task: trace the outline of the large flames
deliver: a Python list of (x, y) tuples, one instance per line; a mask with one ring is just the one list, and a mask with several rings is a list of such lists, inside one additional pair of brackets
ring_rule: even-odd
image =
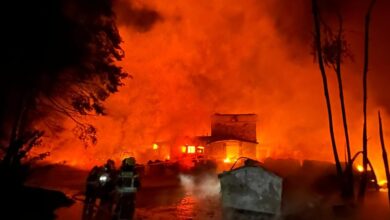
[[(333, 160), (320, 75), (310, 53), (311, 23), (310, 11), (302, 1), (285, 5), (277, 1), (185, 1), (176, 0), (167, 4), (163, 1), (143, 1), (132, 6), (154, 8), (162, 18), (151, 29), (141, 32), (124, 23), (119, 28), (124, 42), (123, 46), (126, 56), (122, 65), (134, 78), (125, 81), (125, 87), (107, 100), (107, 117), (86, 119), (98, 127), (98, 145), (85, 148), (71, 132), (73, 122), (65, 121), (65, 127), (69, 129), (56, 137), (47, 137), (43, 150), (51, 150), (49, 161), (66, 163), (86, 167), (103, 162), (108, 158), (119, 160), (125, 156), (136, 156), (139, 162), (146, 162), (151, 154), (160, 148), (152, 143), (173, 139), (179, 136), (207, 135), (209, 131), (210, 117), (213, 113), (256, 113), (259, 117), (257, 131), (261, 157)], [(373, 25), (369, 88), (369, 155), (378, 175), (383, 179), (384, 174), (377, 130), (376, 112), (379, 107), (387, 108), (387, 91), (379, 88), (387, 88), (384, 74), (390, 71), (385, 61), (390, 45), (387, 40), (388, 33), (379, 32), (381, 23), (374, 20)], [(353, 153), (361, 150), (362, 116), (360, 64), (361, 58), (361, 36), (349, 38), (356, 62), (347, 62), (343, 69), (347, 109)], [(334, 73), (329, 71), (329, 79), (340, 157), (344, 158), (344, 137)], [(390, 131), (390, 115), (385, 115), (384, 120), (384, 129)], [(359, 24), (346, 20), (347, 29), (360, 28)], [(385, 139), (390, 143), (390, 137), (388, 132)], [(226, 158), (225, 162), (230, 162), (232, 158)], [(374, 16), (381, 14), (379, 9)]]

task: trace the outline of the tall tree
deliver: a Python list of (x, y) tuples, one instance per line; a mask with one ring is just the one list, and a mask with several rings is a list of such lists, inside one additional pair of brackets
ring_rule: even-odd
[(322, 54), (324, 61), (325, 65), (332, 68), (336, 74), (339, 91), (339, 97), (341, 105), (341, 109), (343, 124), (345, 138), (346, 148), (346, 158), (347, 164), (345, 172), (345, 182), (343, 191), (345, 196), (352, 197), (354, 193), (353, 192), (353, 176), (351, 158), (351, 149), (350, 144), (346, 110), (344, 96), (342, 76), (341, 65), (345, 58), (352, 56), (348, 47), (347, 41), (345, 40), (343, 26), (343, 20), (339, 11), (337, 14), (339, 26), (336, 34), (334, 34), (331, 27), (322, 20), (322, 24), (324, 36), (324, 39), (322, 43)]
[(367, 139), (367, 76), (368, 72), (369, 54), (369, 31), (371, 15), (372, 10), (376, 1), (377, 0), (371, 0), (370, 4), (367, 11), (365, 18), (365, 26), (364, 49), (364, 55), (363, 78), (363, 133), (362, 137), (363, 141), (363, 151), (363, 168), (364, 170), (361, 183), (360, 186), (359, 193), (359, 197), (363, 198), (365, 194), (366, 187), (368, 178), (367, 175), (368, 154)]
[(345, 138), (346, 143), (347, 153), (348, 164), (350, 164), (351, 160), (351, 152), (349, 136), (347, 118), (344, 97), (342, 78), (341, 69), (341, 64), (343, 55), (348, 53), (348, 49), (346, 47), (346, 43), (344, 39), (343, 38), (343, 34), (342, 19), (340, 13), (339, 16), (339, 28), (336, 40), (336, 45), (337, 49), (336, 56), (336, 66), (335, 71), (337, 76), (337, 80), (339, 88), (339, 95), (341, 106), (342, 115)]
[(95, 142), (96, 140), (94, 127), (80, 121), (80, 117), (91, 114), (98, 115), (105, 115), (103, 102), (111, 94), (117, 92), (122, 83), (122, 79), (128, 75), (116, 64), (123, 58), (123, 52), (120, 47), (121, 39), (117, 29), (111, 0), (42, 0), (38, 1), (5, 1), (0, 4), (10, 13), (1, 13), (0, 18), (2, 33), (1, 43), (2, 51), (0, 82), (0, 101), (4, 108), (0, 113), (0, 143), (3, 157), (2, 164), (6, 165), (19, 164), (20, 160), (36, 143), (39, 138), (43, 133), (36, 123), (45, 124), (48, 129), (58, 129), (58, 117), (70, 117), (76, 124), (76, 130), (80, 138)]
[(342, 77), (341, 70), (341, 66), (343, 55), (348, 55), (348, 50), (346, 46), (346, 42), (343, 36), (343, 28), (342, 23), (343, 25), (341, 14), (338, 14), (339, 20), (339, 29), (337, 35), (335, 39), (336, 45), (336, 60), (335, 73), (336, 73), (339, 90), (339, 97), (340, 99), (342, 116), (344, 132), (346, 144), (347, 154), (347, 166), (345, 172), (347, 181), (344, 192), (349, 197), (353, 197), (354, 191), (353, 175), (351, 157), (351, 150), (349, 136), (347, 119), (345, 103), (344, 97)]
[(312, 0), (312, 9), (314, 24), (314, 41), (319, 67), (321, 73), (323, 84), (325, 98), (327, 107), (329, 127), (333, 152), (334, 157), (338, 176), (341, 178), (343, 173), (338, 154), (335, 138), (333, 126), (333, 120), (329, 93), (328, 86), (327, 77), (324, 64), (323, 55), (323, 51), (321, 41), (321, 31), (320, 14), (317, 0)]

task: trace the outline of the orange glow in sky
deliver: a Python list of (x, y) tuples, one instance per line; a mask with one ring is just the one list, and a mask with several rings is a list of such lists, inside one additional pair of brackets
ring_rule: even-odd
[[(64, 122), (65, 131), (57, 137), (45, 137), (42, 148), (36, 150), (51, 151), (49, 161), (55, 163), (64, 162), (88, 167), (103, 163), (109, 158), (120, 158), (123, 153), (136, 157), (139, 162), (148, 162), (151, 150), (163, 150), (163, 145), (151, 144), (174, 139), (179, 136), (193, 136), (210, 134), (210, 116), (215, 113), (254, 113), (258, 114), (257, 131), (257, 140), (266, 157), (323, 160), (333, 162), (326, 107), (318, 65), (311, 54), (312, 28), (310, 7), (303, 7), (308, 1), (280, 4), (274, 0), (254, 1), (219, 1), (177, 0), (163, 1), (145, 0), (134, 3), (133, 7), (153, 9), (162, 17), (149, 29), (140, 31), (126, 22), (126, 13), (118, 13), (118, 28), (123, 41), (122, 48), (126, 55), (120, 65), (133, 77), (124, 81), (124, 86), (106, 100), (107, 117), (88, 117), (86, 121), (94, 124), (97, 129), (98, 145), (85, 148), (77, 139), (72, 131), (74, 124), (70, 119)], [(387, 103), (383, 95), (390, 94), (387, 90), (376, 92), (381, 87), (387, 88), (386, 80), (374, 78), (390, 72), (387, 57), (390, 46), (387, 36), (380, 32), (380, 25), (373, 19), (372, 27), (370, 65), (368, 115), (369, 157), (379, 179), (385, 178), (378, 134), (377, 111)], [(356, 62), (346, 60), (343, 64), (343, 80), (350, 138), (353, 153), (361, 150), (362, 122), (361, 71), (362, 37), (359, 33), (347, 36)], [(334, 72), (330, 67), (327, 71), (334, 119), (336, 140), (340, 159), (344, 157), (345, 145), (337, 82)], [(390, 146), (390, 115), (383, 111), (385, 139)], [(345, 23), (346, 33), (361, 29), (362, 23)], [(196, 146), (181, 146), (181, 153), (196, 153)], [(363, 21), (364, 13), (356, 21)], [(233, 156), (224, 160), (229, 163)], [(356, 168), (361, 172), (362, 166)]]

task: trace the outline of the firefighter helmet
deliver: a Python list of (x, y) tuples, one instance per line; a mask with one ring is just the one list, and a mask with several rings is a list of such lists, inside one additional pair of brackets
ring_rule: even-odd
[(136, 161), (134, 157), (127, 157), (129, 158), (125, 158), (123, 161), (123, 164), (129, 166), (134, 166), (136, 165)]
[(110, 170), (115, 170), (115, 163), (112, 159), (108, 159), (105, 165), (106, 168)]

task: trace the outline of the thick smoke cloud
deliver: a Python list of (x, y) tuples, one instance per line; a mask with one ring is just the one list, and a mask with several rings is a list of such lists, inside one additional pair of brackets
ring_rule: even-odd
[(134, 29), (135, 30), (141, 32), (146, 32), (152, 29), (156, 22), (163, 20), (162, 16), (155, 10), (148, 7), (144, 5), (140, 5), (135, 1), (117, 0), (119, 1), (115, 1), (115, 7), (116, 13), (118, 17), (118, 24), (121, 25), (121, 24)]
[[(184, 135), (204, 135), (209, 133), (210, 114), (216, 113), (258, 113), (258, 140), (265, 156), (304, 158), (332, 160), (327, 118), (320, 73), (311, 53), (312, 21), (309, 1), (251, 1), (197, 1), (143, 1), (136, 6), (129, 1), (127, 11), (134, 13), (135, 8), (148, 9), (144, 14), (148, 19), (138, 18), (147, 23), (150, 15), (155, 21), (145, 29), (138, 29), (130, 26), (124, 21), (135, 22), (140, 15), (129, 15), (119, 9), (117, 13), (126, 57), (122, 65), (133, 77), (119, 93), (108, 100), (108, 118), (92, 119), (98, 127), (99, 145), (86, 149), (77, 145), (70, 133), (52, 143), (53, 151), (51, 159), (55, 161), (65, 160), (65, 155), (71, 154), (75, 164), (102, 161), (108, 157), (120, 157), (124, 152), (137, 155), (142, 160), (143, 153), (156, 141), (165, 140)], [(362, 85), (361, 81), (364, 14), (368, 3), (364, 1), (322, 1), (323, 15), (331, 20), (333, 6), (341, 2), (339, 7), (344, 17), (347, 37), (355, 59), (345, 63), (343, 75), (350, 132), (354, 153), (360, 149), (362, 124)], [(376, 111), (390, 109), (390, 98), (387, 85), (390, 68), (386, 63), (390, 47), (386, 21), (389, 4), (379, 1), (373, 12), (369, 82), (369, 139), (370, 155), (376, 168), (382, 170), (377, 131)], [(343, 138), (340, 108), (335, 74), (328, 70), (339, 151), (343, 158), (345, 143)], [(384, 115), (386, 138), (390, 139), (390, 116)]]

